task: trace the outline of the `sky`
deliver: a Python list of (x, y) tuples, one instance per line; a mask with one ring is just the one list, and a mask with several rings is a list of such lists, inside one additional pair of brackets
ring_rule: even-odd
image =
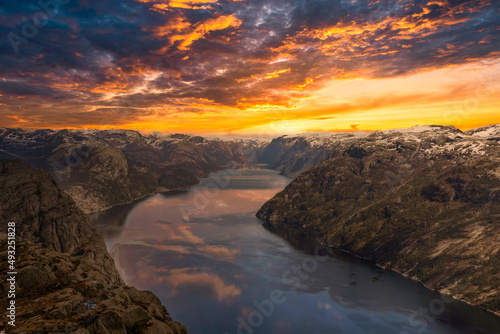
[(499, 122), (500, 82), (500, 1), (490, 0), (349, 0), (100, 0), (46, 0), (12, 1), (0, 0), (0, 126), (30, 128), (115, 128), (200, 134), (272, 134), (312, 131), (369, 131), (425, 124), (441, 124), (466, 129)]

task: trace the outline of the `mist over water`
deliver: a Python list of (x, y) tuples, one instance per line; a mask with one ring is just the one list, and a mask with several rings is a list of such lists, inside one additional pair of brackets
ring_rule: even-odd
[(227, 170), (213, 174), (196, 186), (185, 190), (151, 196), (134, 204), (120, 206), (92, 216), (95, 225), (106, 240), (107, 245), (125, 281), (138, 288), (151, 290), (161, 298), (174, 320), (184, 323), (191, 334), (204, 333), (400, 333), (498, 333), (500, 329), (500, 318), (457, 301), (452, 301), (426, 289), (413, 281), (342, 254), (330, 254), (319, 246), (314, 238), (303, 236), (288, 228), (267, 228), (254, 215), (266, 201), (285, 188), (291, 180), (270, 169), (251, 169)]

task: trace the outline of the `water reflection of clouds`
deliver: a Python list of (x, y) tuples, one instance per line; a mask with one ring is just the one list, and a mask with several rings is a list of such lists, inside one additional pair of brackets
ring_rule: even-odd
[(272, 197), (282, 189), (265, 189), (257, 191), (253, 190), (229, 189), (220, 190), (218, 194), (213, 198), (208, 198), (207, 205), (201, 208), (194, 205), (193, 207), (197, 211), (189, 218), (194, 218), (211, 217), (229, 214), (233, 214), (247, 212), (256, 212), (266, 200)]
[(171, 241), (180, 241), (188, 243), (195, 245), (204, 243), (203, 239), (193, 234), (189, 225), (169, 225), (171, 226), (160, 225), (160, 227), (165, 233), (161, 236), (166, 238)]
[(273, 325), (273, 333), (290, 333), (292, 328), (292, 324), (291, 322), (284, 319), (279, 319), (275, 321)]
[(231, 250), (227, 248), (222, 246), (209, 245), (205, 245), (202, 247), (202, 251), (203, 251), (217, 257), (225, 259), (233, 259), (240, 254), (240, 251), (236, 250)]
[(187, 248), (183, 246), (179, 245), (170, 245), (158, 244), (154, 244), (148, 243), (147, 245), (161, 251), (168, 252), (176, 252), (184, 255), (188, 255), (192, 252)]
[(250, 201), (261, 203), (266, 201), (272, 197), (274, 195), (270, 196), (266, 196), (259, 193), (255, 191), (246, 191), (238, 193), (236, 195), (237, 199), (238, 198), (251, 200)]
[[(211, 255), (222, 260), (231, 260), (240, 254), (240, 251), (219, 245), (207, 244), (204, 239), (194, 234), (191, 230), (191, 225), (163, 225), (159, 225), (159, 228), (165, 232), (161, 235), (163, 240), (152, 246), (160, 250), (164, 249), (167, 250), (171, 247), (173, 242), (181, 243), (181, 245), (174, 245), (176, 246), (180, 246), (188, 244), (192, 249), (205, 254)], [(190, 253), (185, 246), (183, 250), (184, 253)], [(162, 246), (167, 245), (167, 248)]]
[(331, 305), (327, 303), (321, 303), (319, 300), (317, 304), (318, 309), (322, 309), (324, 308), (325, 310), (329, 310), (331, 307)]
[(138, 278), (142, 281), (147, 281), (148, 285), (156, 286), (160, 285), (169, 287), (168, 296), (173, 297), (184, 294), (188, 290), (191, 294), (193, 290), (199, 291), (208, 298), (216, 299), (219, 302), (225, 302), (227, 303), (232, 301), (241, 294), (241, 289), (234, 284), (228, 284), (219, 276), (212, 272), (208, 272), (206, 268), (200, 268), (194, 267), (170, 269), (153, 267), (147, 267), (139, 274)]
[(224, 207), (228, 207), (228, 206), (225, 202), (220, 200), (216, 200), (215, 202), (215, 206), (219, 208)]
[[(283, 188), (271, 188), (255, 190), (253, 189), (219, 189), (216, 194), (210, 195), (205, 194), (203, 187), (199, 187), (194, 190), (184, 195), (182, 199), (171, 197), (165, 197), (161, 194), (150, 197), (130, 211), (125, 224), (125, 229), (131, 229), (139, 224), (142, 229), (152, 228), (152, 224), (166, 223), (164, 224), (185, 224), (181, 208), (188, 209), (190, 213), (189, 220), (204, 218), (214, 218), (222, 215), (235, 214), (239, 214), (247, 212), (256, 212), (262, 205), (267, 200), (271, 198)], [(126, 239), (131, 236), (125, 236)]]
[(158, 194), (158, 195), (151, 196), (151, 197), (140, 203), (140, 206), (142, 209), (147, 208), (155, 207), (161, 205), (167, 197), (163, 197), (163, 196)]
[(158, 219), (160, 220), (156, 220), (156, 221), (152, 223), (155, 224), (171, 225), (173, 224), (173, 223), (169, 221), (165, 220), (164, 220)]
[[(219, 177), (229, 178), (229, 183), (222, 188), (227, 189), (256, 189), (263, 190), (272, 188), (275, 189), (283, 189), (286, 185), (290, 183), (291, 179), (283, 176), (278, 176), (279, 171), (271, 170), (258, 170), (241, 169), (237, 170), (227, 170), (212, 174), (215, 179)], [(200, 184), (192, 189), (194, 189), (203, 187), (213, 182), (213, 180), (209, 178), (205, 179), (202, 179)]]

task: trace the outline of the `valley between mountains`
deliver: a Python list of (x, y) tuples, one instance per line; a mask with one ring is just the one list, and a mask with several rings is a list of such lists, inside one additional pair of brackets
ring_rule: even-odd
[[(1, 196), (1, 226), (5, 231), (7, 221), (24, 221), (18, 233), (22, 256), (20, 266), (27, 278), (20, 283), (21, 303), (34, 305), (31, 312), (23, 313), (20, 321), (38, 328), (40, 333), (59, 328), (69, 321), (78, 333), (114, 333), (147, 330), (151, 333), (185, 333), (185, 328), (171, 319), (155, 295), (124, 285), (102, 240), (84, 213), (94, 213), (156, 193), (196, 185), (198, 179), (218, 170), (264, 163), (295, 180), (258, 210), (257, 216), (271, 225), (320, 237), (326, 245), (340, 249), (421, 282), (426, 286), (500, 315), (500, 124), (463, 132), (451, 126), (424, 126), (369, 133), (312, 133), (268, 139), (236, 139), (226, 140), (185, 135), (142, 134), (126, 130), (46, 130), (0, 129), (0, 178), (2, 189), (10, 189)], [(85, 317), (77, 305), (91, 296), (106, 306), (95, 315), (92, 325), (83, 325)], [(49, 312), (43, 312), (48, 304), (56, 306)]]

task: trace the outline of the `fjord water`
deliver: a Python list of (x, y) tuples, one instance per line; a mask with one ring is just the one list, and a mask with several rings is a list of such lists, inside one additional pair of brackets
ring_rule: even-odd
[(173, 319), (185, 324), (190, 334), (205, 333), (382, 333), (500, 333), (500, 318), (460, 302), (448, 299), (426, 289), (419, 284), (394, 273), (382, 270), (346, 255), (330, 254), (318, 247), (314, 238), (305, 237), (285, 228), (268, 230), (254, 215), (265, 201), (283, 189), (291, 180), (270, 169), (259, 168), (221, 171), (201, 180), (200, 184), (189, 189), (154, 195), (132, 204), (117, 207), (92, 216), (95, 225), (106, 240), (107, 245), (125, 281), (141, 289), (150, 289), (161, 298)]

